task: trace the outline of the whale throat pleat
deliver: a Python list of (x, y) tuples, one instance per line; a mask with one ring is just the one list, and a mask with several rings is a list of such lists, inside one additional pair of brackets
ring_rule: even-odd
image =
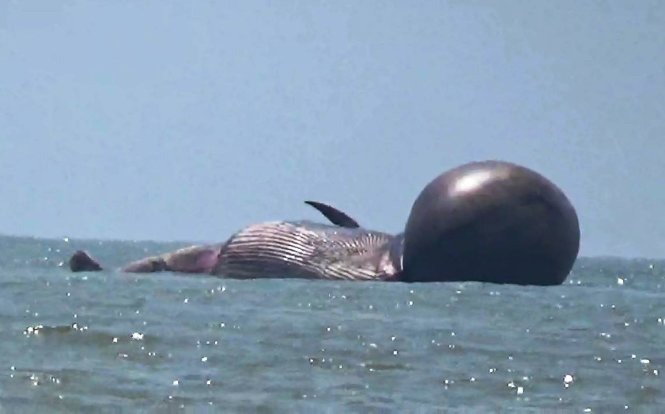
[(307, 222), (268, 222), (250, 226), (233, 235), (222, 248), (217, 266), (213, 273), (223, 276), (234, 278), (296, 278), (352, 280), (381, 280), (384, 276), (380, 269), (388, 254), (391, 235), (362, 229), (352, 229)]

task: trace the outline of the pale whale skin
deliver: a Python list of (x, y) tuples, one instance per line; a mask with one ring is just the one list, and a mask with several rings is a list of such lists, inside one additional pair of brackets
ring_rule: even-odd
[(172, 252), (157, 256), (153, 256), (138, 260), (128, 264), (122, 270), (126, 272), (135, 273), (145, 273), (167, 271), (186, 273), (210, 273), (217, 263), (220, 250), (220, 246), (195, 245), (188, 247), (182, 248)]
[[(175, 251), (160, 255), (143, 258), (130, 263), (124, 266), (121, 270), (128, 273), (149, 273), (167, 271), (185, 273), (210, 273), (217, 262), (220, 250), (220, 246), (195, 245), (188, 247), (182, 248)], [(97, 260), (84, 251), (78, 250), (72, 256), (69, 261), (69, 267), (72, 272), (99, 271), (104, 270)]]
[(399, 271), (399, 257), (395, 257), (392, 247), (395, 237), (386, 233), (357, 228), (346, 228), (305, 221), (292, 222), (276, 221), (251, 225), (234, 234), (222, 247), (218, 262), (212, 274), (233, 278), (282, 278), (286, 277), (312, 279), (349, 280), (395, 280)]

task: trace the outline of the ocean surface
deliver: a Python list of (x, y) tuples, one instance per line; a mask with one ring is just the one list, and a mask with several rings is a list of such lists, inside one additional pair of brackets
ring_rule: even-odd
[(229, 280), (208, 276), (190, 276), (168, 273), (131, 276), (114, 270), (73, 274), (61, 265), (75, 249), (86, 249), (110, 270), (134, 259), (188, 245), (178, 243), (54, 240), (0, 236), (0, 412), (385, 412), (657, 412), (665, 408), (665, 261), (606, 258), (580, 258), (564, 286), (542, 288), (468, 283), (419, 284), (282, 280)]

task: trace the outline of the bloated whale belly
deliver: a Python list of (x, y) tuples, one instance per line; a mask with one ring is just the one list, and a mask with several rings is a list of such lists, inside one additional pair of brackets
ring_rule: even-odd
[(284, 220), (257, 224), (246, 227), (230, 237), (222, 247), (217, 265), (213, 270), (213, 274), (231, 278), (292, 278), (346, 280), (390, 280), (397, 274), (392, 255), (395, 249), (391, 248), (395, 239), (394, 235), (358, 228), (345, 228), (306, 221), (289, 222)]

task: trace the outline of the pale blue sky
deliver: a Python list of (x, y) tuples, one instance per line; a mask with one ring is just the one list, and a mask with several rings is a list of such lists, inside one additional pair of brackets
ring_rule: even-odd
[(665, 2), (659, 1), (228, 1), (1, 1), (0, 11), (0, 233), (54, 237), (221, 241), (244, 225), (262, 220), (320, 218), (301, 201), (315, 198), (338, 206), (370, 228), (400, 232), (416, 195), (429, 180), (443, 170), (471, 160), (495, 158), (521, 163), (541, 172), (563, 187), (577, 208), (582, 224), (582, 255), (665, 256), (665, 49)]

